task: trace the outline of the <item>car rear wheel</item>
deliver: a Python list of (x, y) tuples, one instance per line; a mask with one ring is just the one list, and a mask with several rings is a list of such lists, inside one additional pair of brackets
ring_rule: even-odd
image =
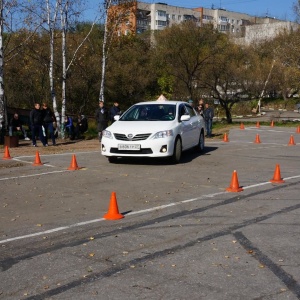
[(175, 142), (173, 154), (171, 157), (171, 162), (175, 164), (179, 163), (181, 158), (182, 152), (182, 144), (180, 139), (178, 137)]
[(204, 151), (205, 145), (205, 140), (203, 130), (200, 134), (198, 143), (196, 147), (195, 148), (197, 152), (202, 153)]

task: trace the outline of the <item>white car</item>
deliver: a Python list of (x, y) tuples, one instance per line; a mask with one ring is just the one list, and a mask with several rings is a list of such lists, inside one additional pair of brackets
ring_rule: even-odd
[(169, 157), (173, 163), (179, 163), (182, 152), (191, 148), (196, 148), (200, 153), (204, 148), (204, 119), (195, 110), (192, 106), (185, 102), (175, 101), (153, 101), (151, 102), (143, 102), (136, 104), (131, 107), (120, 116), (115, 117), (116, 121), (104, 131), (102, 133), (101, 153), (108, 158), (109, 162), (116, 162), (118, 157)]

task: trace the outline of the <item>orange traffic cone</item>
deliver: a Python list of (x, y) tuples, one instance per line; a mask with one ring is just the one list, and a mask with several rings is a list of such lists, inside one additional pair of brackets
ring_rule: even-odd
[(289, 146), (293, 146), (297, 144), (295, 143), (293, 135), (291, 135), (290, 138), (288, 145)]
[(125, 215), (120, 214), (118, 208), (118, 206), (116, 198), (116, 193), (114, 192), (112, 192), (110, 202), (109, 209), (108, 211), (103, 217), (108, 220), (117, 220), (125, 217), (123, 216)]
[(275, 183), (282, 183), (286, 182), (281, 178), (280, 170), (280, 168), (279, 164), (276, 164), (276, 166), (273, 178), (270, 181), (270, 182)]
[(234, 173), (233, 171), (231, 182), (229, 187), (225, 189), (227, 190), (225, 191), (234, 192), (239, 192), (243, 191), (243, 188), (239, 186), (239, 184), (236, 170), (234, 170)]
[(240, 129), (243, 130), (245, 129), (244, 124), (242, 122), (240, 125)]
[(296, 133), (300, 133), (300, 126), (298, 126), (296, 130)]
[(39, 153), (40, 152), (36, 151), (36, 155), (35, 160), (33, 164), (34, 166), (38, 166), (43, 165), (41, 162), (40, 155), (39, 157)]
[(78, 166), (75, 154), (73, 154), (70, 166), (68, 169), (69, 170), (74, 170), (72, 171), (76, 170), (79, 170), (80, 168)]
[(3, 155), (3, 160), (11, 159), (12, 157), (10, 155), (8, 146), (5, 146), (4, 157)]
[(258, 121), (256, 124), (257, 129), (258, 128), (260, 128), (260, 123)]
[(256, 138), (254, 142), (255, 143), (261, 143), (259, 134), (256, 134)]
[(223, 142), (229, 142), (228, 136), (226, 132), (224, 135)]
[(269, 126), (274, 127), (274, 121), (272, 119), (271, 124), (271, 125)]

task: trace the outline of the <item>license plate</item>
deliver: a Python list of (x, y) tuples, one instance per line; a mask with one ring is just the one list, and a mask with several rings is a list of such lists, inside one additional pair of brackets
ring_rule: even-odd
[(140, 150), (140, 145), (138, 144), (118, 144), (118, 150), (136, 150), (136, 151)]

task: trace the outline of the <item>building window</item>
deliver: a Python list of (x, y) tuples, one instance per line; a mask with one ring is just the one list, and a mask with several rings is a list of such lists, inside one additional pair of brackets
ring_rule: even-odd
[(172, 20), (174, 20), (175, 22), (176, 18), (175, 14), (172, 14)]
[(181, 15), (178, 15), (178, 21), (181, 21), (182, 17)]
[(220, 16), (219, 19), (220, 21), (224, 22), (228, 22), (228, 18), (224, 16)]
[(213, 17), (212, 16), (204, 15), (203, 16), (203, 20), (205, 20), (212, 21), (213, 19)]
[(158, 16), (165, 17), (166, 17), (166, 11), (158, 10)]
[(166, 21), (156, 20), (156, 24), (157, 26), (161, 26), (165, 27), (167, 24), (167, 22)]

